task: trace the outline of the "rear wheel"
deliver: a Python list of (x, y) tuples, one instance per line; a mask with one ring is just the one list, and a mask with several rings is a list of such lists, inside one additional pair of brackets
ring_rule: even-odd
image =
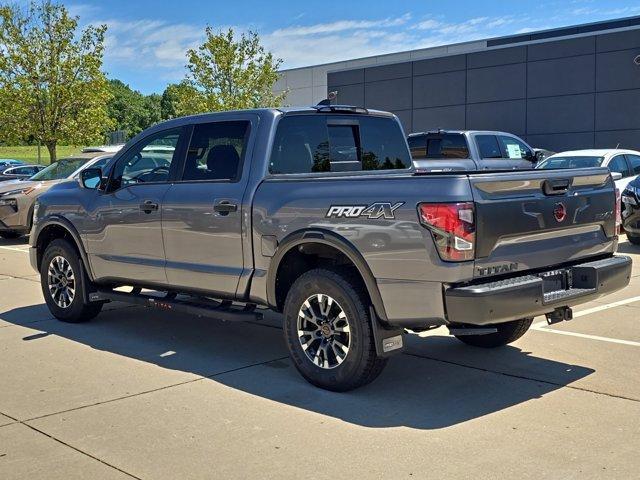
[(316, 386), (333, 391), (348, 391), (362, 386), (370, 382), (378, 376), (386, 364), (386, 360), (377, 357), (368, 306), (368, 295), (358, 286), (359, 282), (345, 274), (323, 269), (314, 269), (302, 275), (295, 281), (286, 298), (284, 311), (285, 319), (285, 339), (295, 366), (305, 379)]
[(523, 336), (532, 324), (533, 318), (525, 318), (509, 322), (493, 325), (498, 331), (495, 333), (484, 335), (455, 335), (459, 340), (466, 344), (479, 347), (488, 348), (494, 348), (506, 345), (513, 342)]
[(85, 281), (82, 277), (82, 272), (78, 252), (69, 242), (63, 239), (58, 239), (51, 242), (46, 249), (43, 257), (40, 271), (41, 275), (41, 285), (46, 304), (53, 315), (61, 321), (76, 323), (87, 321), (98, 315), (102, 309), (103, 303), (85, 303)]

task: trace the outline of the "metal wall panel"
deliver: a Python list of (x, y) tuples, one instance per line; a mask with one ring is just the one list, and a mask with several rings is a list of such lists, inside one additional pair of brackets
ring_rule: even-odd
[(529, 62), (527, 75), (527, 94), (528, 98), (586, 93), (594, 92), (595, 86), (595, 55), (584, 55), (565, 58)]
[(640, 89), (629, 90), (610, 92), (604, 92), (596, 94), (596, 107), (597, 117), (595, 126), (597, 130), (613, 130), (640, 129)]
[(640, 66), (636, 65), (633, 60), (636, 56), (640, 55), (640, 47), (634, 49), (601, 53), (597, 55), (596, 86), (597, 91), (618, 90), (640, 88)]
[(413, 79), (413, 107), (418, 108), (464, 104), (466, 96), (465, 90), (466, 82), (466, 75), (464, 71), (451, 72), (421, 76), (415, 76)]
[(594, 121), (594, 94), (586, 94), (584, 95), (575, 95), (529, 99), (527, 105), (527, 134), (575, 133), (593, 131)]
[(466, 128), (477, 130), (496, 130), (509, 132), (518, 135), (524, 135), (526, 131), (525, 124), (525, 118), (526, 100), (518, 100), (484, 103), (466, 105)]
[(467, 68), (471, 69), (525, 62), (526, 60), (526, 46), (520, 46), (518, 47), (514, 47), (491, 50), (469, 54), (467, 56)]
[(467, 71), (467, 103), (509, 100), (525, 98), (526, 90), (526, 64), (521, 63), (487, 68), (472, 69)]
[(564, 40), (545, 42), (527, 46), (528, 51), (527, 60), (530, 62), (578, 55), (593, 54), (595, 51), (595, 36), (590, 36)]
[(415, 76), (454, 71), (466, 69), (466, 55), (455, 55), (443, 57), (423, 60), (413, 62), (413, 75)]
[(460, 106), (438, 107), (433, 108), (415, 109), (413, 111), (412, 131), (416, 132), (436, 129), (440, 128), (445, 129), (465, 129), (465, 105)]
[(365, 83), (365, 102), (367, 107), (385, 110), (403, 110), (412, 108), (411, 97), (411, 78), (402, 78), (404, 79), (386, 80), (384, 81)]

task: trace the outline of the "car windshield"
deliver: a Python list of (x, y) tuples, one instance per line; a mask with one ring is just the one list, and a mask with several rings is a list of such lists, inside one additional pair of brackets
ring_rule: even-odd
[(543, 169), (558, 169), (581, 168), (597, 167), (601, 166), (604, 157), (598, 156), (553, 156), (544, 160), (537, 165), (536, 168)]
[(68, 177), (90, 159), (84, 158), (69, 158), (60, 160), (50, 165), (41, 171), (32, 176), (30, 180), (38, 181), (57, 180), (64, 179)]

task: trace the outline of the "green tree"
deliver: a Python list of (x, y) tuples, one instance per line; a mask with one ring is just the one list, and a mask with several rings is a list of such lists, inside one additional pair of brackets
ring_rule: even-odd
[(206, 27), (206, 41), (196, 49), (188, 50), (187, 76), (181, 83), (173, 87), (171, 92), (177, 98), (174, 103), (176, 115), (184, 115), (215, 111), (274, 106), (280, 106), (286, 94), (275, 95), (271, 90), (279, 76), (278, 71), (281, 61), (265, 50), (256, 32), (241, 33), (240, 39), (236, 39), (233, 29), (222, 32), (215, 33), (211, 27)]
[(161, 99), (160, 95), (154, 94), (146, 96), (138, 91), (133, 90), (127, 85), (121, 81), (113, 78), (109, 83), (111, 98), (107, 105), (107, 111), (109, 116), (112, 120), (116, 130), (121, 130), (125, 131), (127, 137), (131, 138), (145, 129), (161, 120), (161, 116), (160, 105)]
[(160, 109), (161, 107), (161, 119), (166, 120), (174, 118), (177, 116), (176, 111), (176, 106), (178, 99), (177, 89), (181, 88), (175, 84), (169, 84), (165, 89), (162, 95)]
[(105, 109), (110, 96), (107, 80), (101, 70), (102, 64), (106, 26), (90, 26), (78, 32), (78, 17), (72, 17), (64, 6), (47, 1), (40, 3), (33, 2), (25, 9), (15, 6), (0, 6), (0, 132), (6, 140), (18, 142), (30, 137), (47, 146), (52, 161), (56, 160), (56, 147), (58, 143), (79, 144), (100, 141), (112, 125)]

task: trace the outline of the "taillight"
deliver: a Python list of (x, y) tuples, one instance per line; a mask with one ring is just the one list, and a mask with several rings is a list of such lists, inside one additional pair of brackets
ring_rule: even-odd
[(616, 199), (615, 200), (615, 227), (616, 235), (619, 235), (621, 232), (622, 219), (621, 214), (621, 194), (620, 190), (616, 187), (615, 192)]
[(470, 202), (463, 203), (420, 203), (418, 208), (421, 224), (431, 231), (441, 259), (447, 261), (464, 261), (473, 259), (475, 250), (475, 225), (474, 204)]

